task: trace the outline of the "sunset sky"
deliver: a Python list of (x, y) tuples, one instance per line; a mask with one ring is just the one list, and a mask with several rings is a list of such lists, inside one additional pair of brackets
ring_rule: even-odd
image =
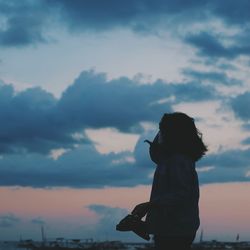
[(177, 111), (184, 112), (194, 118), (197, 126), (203, 134), (203, 138), (209, 149), (208, 154), (196, 164), (200, 185), (200, 205), (201, 225), (197, 235), (197, 241), (202, 228), (204, 232), (204, 239), (233, 240), (240, 234), (240, 240), (250, 240), (250, 82), (249, 77), (250, 55), (250, 1), (218, 0), (128, 0), (124, 1), (114, 0), (101, 1), (97, 0), (0, 0), (0, 218), (0, 240), (15, 240), (32, 238), (41, 239), (40, 227), (44, 226), (47, 238), (60, 237), (105, 240), (141, 241), (138, 237), (130, 233), (115, 232), (115, 225), (137, 204), (148, 200), (155, 166), (149, 159), (147, 145), (142, 142), (146, 139), (152, 140), (158, 129), (158, 123), (163, 113)]

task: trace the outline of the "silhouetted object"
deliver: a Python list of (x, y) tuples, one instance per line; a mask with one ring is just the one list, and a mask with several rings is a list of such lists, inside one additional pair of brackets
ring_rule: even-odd
[(140, 220), (146, 215), (145, 224), (145, 229), (147, 234), (153, 234), (155, 243), (155, 250), (165, 250), (169, 249), (186, 250), (190, 248), (200, 224), (198, 203), (199, 201), (199, 185), (197, 173), (195, 169), (195, 162), (199, 160), (206, 153), (207, 149), (202, 140), (202, 135), (195, 126), (194, 119), (183, 113), (178, 112), (168, 113), (163, 115), (159, 124), (159, 130), (153, 141), (145, 140), (149, 145), (149, 154), (152, 161), (156, 164), (150, 197), (149, 201), (136, 205), (131, 214), (135, 216)]
[(236, 237), (236, 242), (239, 242), (240, 237), (239, 232)]
[(152, 142), (148, 140), (144, 140), (144, 142), (148, 143), (150, 146), (149, 151), (150, 157), (153, 162), (157, 164), (162, 150), (160, 144), (158, 142), (159, 136), (159, 132), (155, 137), (153, 141), (154, 142)]
[(200, 243), (204, 242), (203, 241), (203, 229), (201, 230), (200, 239)]
[(130, 214), (129, 214), (119, 222), (116, 227), (116, 230), (121, 231), (132, 231), (140, 237), (146, 240), (150, 240), (149, 234), (146, 231), (146, 225), (144, 221), (143, 221), (137, 216)]

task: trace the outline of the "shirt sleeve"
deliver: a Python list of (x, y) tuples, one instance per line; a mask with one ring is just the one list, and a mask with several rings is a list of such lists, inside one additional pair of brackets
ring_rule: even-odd
[(168, 177), (169, 185), (159, 185), (161, 195), (156, 196), (152, 200), (152, 206), (159, 206), (178, 207), (187, 204), (189, 201), (190, 203), (193, 182), (192, 173), (192, 169), (191, 162), (184, 159), (179, 158), (175, 159), (169, 164), (167, 173)]

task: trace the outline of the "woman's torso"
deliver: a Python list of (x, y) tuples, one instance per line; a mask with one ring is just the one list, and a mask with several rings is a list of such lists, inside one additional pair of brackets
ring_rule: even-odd
[(161, 206), (152, 208), (148, 213), (146, 217), (146, 221), (149, 233), (160, 235), (172, 236), (189, 235), (194, 235), (200, 224), (199, 217), (199, 210), (198, 206), (199, 196), (199, 186), (197, 174), (195, 168), (195, 163), (188, 157), (182, 154), (174, 154), (174, 155), (163, 158), (157, 165), (154, 176), (151, 193), (150, 200), (155, 200), (164, 201)]

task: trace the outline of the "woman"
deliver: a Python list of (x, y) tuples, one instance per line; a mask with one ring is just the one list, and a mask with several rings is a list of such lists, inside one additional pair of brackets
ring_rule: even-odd
[(176, 249), (181, 250), (186, 250), (190, 248), (200, 224), (198, 203), (199, 199), (199, 187), (197, 174), (195, 168), (195, 162), (199, 160), (205, 153), (207, 149), (202, 140), (202, 136), (194, 124), (194, 119), (183, 113), (177, 112), (164, 114), (159, 124), (159, 131), (153, 142), (146, 140), (150, 145), (150, 157), (157, 165), (154, 175), (150, 199), (150, 201), (137, 205), (132, 212), (132, 214), (142, 219), (146, 214), (146, 224), (148, 233), (154, 235), (155, 249), (158, 250)]

